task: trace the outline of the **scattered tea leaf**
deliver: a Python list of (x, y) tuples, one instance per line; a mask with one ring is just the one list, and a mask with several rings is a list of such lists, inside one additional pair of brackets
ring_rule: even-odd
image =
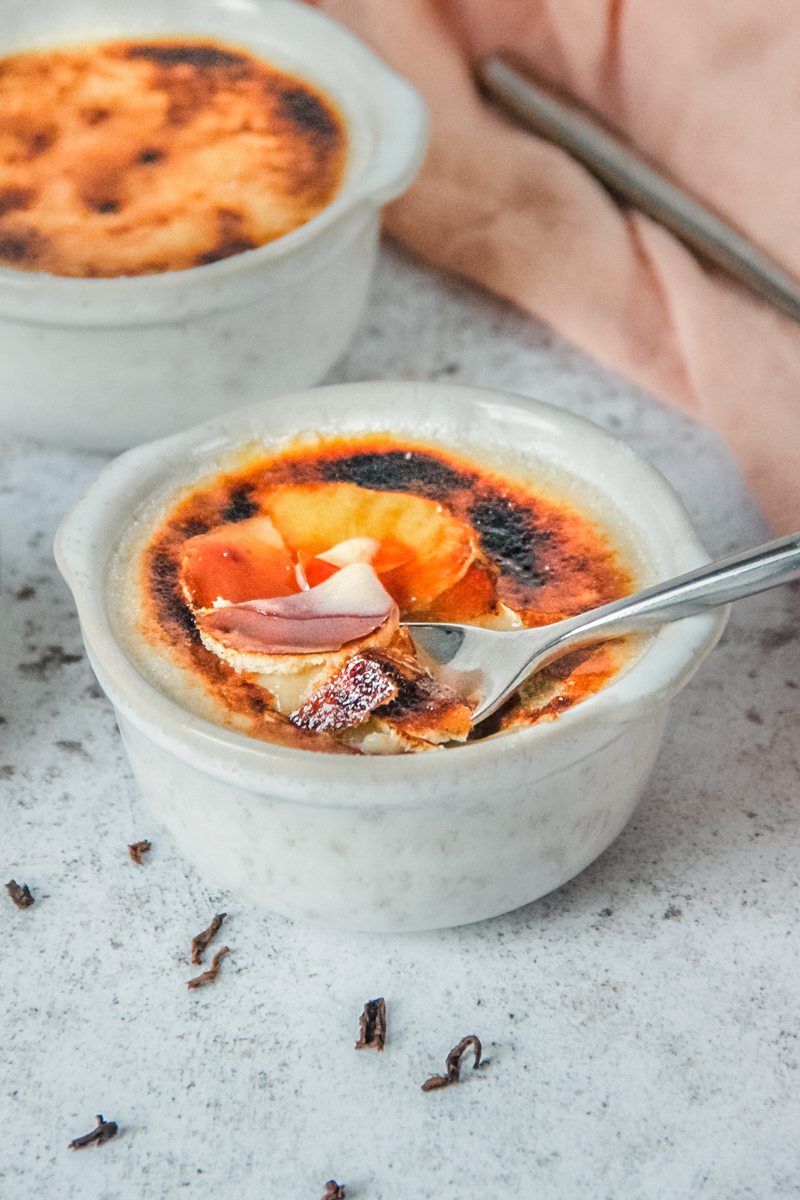
[(426, 1092), (450, 1086), (459, 1082), (462, 1056), (470, 1047), (474, 1053), (473, 1069), (477, 1069), (480, 1065), (482, 1049), (480, 1041), (476, 1035), (467, 1035), (449, 1053), (446, 1060), (446, 1074), (430, 1077), (422, 1086), (422, 1090)]
[(382, 1052), (384, 1048), (386, 1037), (386, 1007), (384, 998), (380, 997), (366, 1002), (362, 1013), (359, 1019), (359, 1039), (355, 1045), (356, 1050), (367, 1048)]
[(227, 915), (225, 912), (215, 915), (207, 929), (206, 929), (194, 937), (191, 944), (191, 962), (195, 965), (200, 965), (202, 962), (202, 955), (220, 928)]
[(339, 1184), (334, 1180), (328, 1180), (325, 1186), (325, 1191), (321, 1200), (346, 1200), (345, 1193), (345, 1186)]
[(48, 645), (36, 661), (22, 662), (17, 664), (17, 671), (22, 674), (30, 676), (35, 676), (41, 679), (47, 679), (63, 666), (81, 662), (83, 655), (66, 653), (61, 645)]
[(143, 855), (151, 850), (151, 844), (149, 840), (142, 840), (128, 845), (128, 849), (131, 860), (138, 865), (143, 865)]
[(10, 897), (16, 906), (21, 909), (29, 907), (36, 901), (27, 884), (20, 885), (12, 878), (5, 886)]
[(93, 1144), (100, 1145), (116, 1136), (118, 1132), (118, 1124), (112, 1121), (106, 1122), (102, 1114), (96, 1114), (96, 1128), (89, 1133), (75, 1139), (69, 1143), (68, 1149), (79, 1149)]
[(193, 989), (204, 985), (215, 980), (219, 972), (220, 961), (230, 952), (229, 947), (223, 946), (213, 957), (210, 968), (201, 974), (187, 982), (187, 987)]

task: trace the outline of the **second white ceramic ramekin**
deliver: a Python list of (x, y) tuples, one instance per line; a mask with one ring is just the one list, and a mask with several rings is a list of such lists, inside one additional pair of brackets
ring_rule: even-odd
[(426, 143), (426, 115), (421, 97), (349, 32), (309, 6), (286, 0), (170, 0), (139, 0), (133, 5), (110, 5), (104, 0), (0, 0), (0, 53), (110, 37), (206, 36), (248, 48), (255, 54), (320, 86), (338, 104), (346, 119), (350, 141), (349, 167), (340, 194), (310, 222), (272, 243), (207, 266), (154, 275), (112, 279), (72, 279), (0, 268), (0, 423), (13, 432), (86, 450), (118, 450), (174, 432), (239, 405), (315, 383), (342, 353), (354, 331), (365, 300), (376, 251), (381, 206), (404, 190), (418, 170)]

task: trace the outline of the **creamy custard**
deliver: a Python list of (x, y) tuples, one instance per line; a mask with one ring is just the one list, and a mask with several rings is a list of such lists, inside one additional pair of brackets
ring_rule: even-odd
[(202, 266), (275, 240), (307, 222), (331, 202), (341, 184), (348, 154), (345, 122), (332, 101), (311, 84), (268, 65), (242, 49), (207, 40), (152, 39), (117, 41), (17, 54), (0, 60), (0, 266), (83, 278), (150, 274)]
[(350, 438), (305, 440), (270, 456), (261, 451), (186, 490), (140, 541), (123, 572), (125, 637), (146, 674), (183, 705), (213, 721), (261, 739), (309, 749), (370, 753), (419, 752), (549, 720), (602, 688), (625, 665), (631, 650), (619, 641), (576, 652), (544, 670), (496, 716), (472, 731), (467, 706), (423, 671), (405, 630), (388, 622), (364, 638), (321, 654), (248, 653), (207, 633), (231, 607), (316, 587), (339, 568), (331, 546), (366, 548), (377, 579), (396, 605), (398, 618), (455, 620), (508, 628), (546, 624), (616, 599), (636, 589), (632, 567), (601, 526), (577, 506), (535, 483), (507, 478), (441, 448), (387, 435)]

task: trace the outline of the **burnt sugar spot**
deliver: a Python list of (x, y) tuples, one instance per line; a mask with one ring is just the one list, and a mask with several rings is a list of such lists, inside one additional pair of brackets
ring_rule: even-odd
[(112, 199), (91, 199), (86, 202), (88, 207), (99, 214), (104, 215), (112, 215), (119, 212), (121, 206), (119, 201)]
[(180, 594), (178, 582), (178, 563), (172, 552), (165, 548), (160, 548), (152, 555), (149, 566), (150, 589), (159, 611), (159, 616), (165, 625), (179, 631), (191, 642), (200, 643), (199, 635), (192, 614)]
[(23, 210), (31, 204), (36, 194), (35, 189), (22, 187), (7, 186), (0, 188), (0, 218), (10, 212)]
[(497, 495), (483, 496), (470, 506), (469, 517), (480, 536), (483, 549), (487, 556), (498, 565), (503, 572), (507, 572), (520, 582), (537, 587), (545, 582), (545, 575), (540, 566), (538, 551), (545, 549), (554, 536), (551, 532), (538, 530), (532, 512), (515, 504), (510, 498)]
[(216, 96), (246, 84), (249, 78), (260, 71), (258, 64), (246, 56), (213, 44), (171, 43), (137, 44), (126, 47), (124, 52), (127, 59), (150, 62), (155, 69), (155, 85), (167, 95), (169, 101), (165, 117), (166, 125), (177, 128), (191, 124), (199, 114), (213, 104)]
[(210, 521), (200, 516), (190, 516), (176, 525), (176, 530), (180, 535), (182, 539), (187, 539), (207, 533), (212, 526)]
[(198, 266), (207, 265), (249, 250), (257, 248), (256, 242), (248, 238), (237, 238), (217, 245), (197, 257), (195, 261)]
[(137, 163), (143, 165), (151, 165), (165, 161), (166, 156), (163, 150), (155, 147), (146, 147), (139, 152), (136, 158)]
[(251, 686), (247, 693), (247, 697), (248, 705), (252, 713), (257, 716), (263, 716), (270, 710), (265, 697), (256, 686)]
[(127, 50), (127, 58), (144, 59), (162, 67), (174, 67), (187, 66), (200, 70), (226, 69), (247, 70), (249, 65), (246, 57), (212, 44), (176, 43), (153, 43), (131, 45)]
[(88, 125), (92, 127), (102, 124), (110, 118), (111, 114), (109, 109), (101, 106), (93, 105), (82, 109), (80, 114), (84, 122)]
[(300, 86), (290, 86), (282, 89), (278, 95), (278, 111), (281, 116), (292, 123), (297, 129), (313, 138), (330, 142), (337, 141), (340, 136), (340, 128), (332, 113), (319, 97), (307, 89)]
[(255, 248), (258, 244), (244, 231), (244, 220), (242, 214), (231, 209), (218, 208), (216, 213), (217, 225), (217, 241), (210, 249), (197, 256), (196, 265), (206, 265)]
[(44, 238), (35, 230), (14, 230), (13, 233), (0, 234), (0, 260), (16, 266), (23, 264), (30, 265), (38, 262), (44, 246)]
[(215, 87), (204, 84), (203, 77), (195, 76), (183, 85), (173, 88), (165, 85), (164, 90), (170, 98), (165, 119), (167, 125), (177, 129), (190, 125), (204, 109), (208, 108), (216, 92)]
[(259, 505), (252, 500), (253, 489), (251, 485), (241, 485), (234, 487), (227, 502), (220, 512), (220, 519), (222, 523), (238, 523), (249, 519), (259, 513)]
[(52, 125), (31, 128), (24, 126), (14, 131), (16, 137), (23, 145), (26, 157), (30, 160), (37, 158), (48, 151), (56, 142), (58, 135), (58, 130), (56, 126)]
[(477, 476), (467, 471), (459, 471), (432, 454), (411, 450), (391, 450), (383, 452), (363, 452), (321, 462), (318, 475), (324, 482), (343, 482), (355, 484), (372, 490), (410, 492), (435, 500), (445, 500), (454, 492), (472, 486)]

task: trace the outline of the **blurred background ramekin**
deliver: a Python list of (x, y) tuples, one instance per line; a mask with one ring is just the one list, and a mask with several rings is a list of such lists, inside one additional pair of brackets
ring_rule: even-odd
[(78, 279), (0, 268), (0, 424), (12, 432), (80, 449), (114, 451), (169, 434), (227, 410), (317, 382), (345, 349), (361, 315), (375, 258), (381, 206), (406, 189), (419, 168), (426, 145), (427, 122), (424, 105), (418, 93), (342, 27), (310, 7), (287, 0), (142, 0), (133, 5), (109, 5), (106, 0), (0, 0), (0, 54), (115, 37), (207, 37), (251, 50), (253, 54), (318, 86), (339, 107), (348, 128), (349, 156), (343, 185), (331, 203), (310, 221), (278, 240), (206, 266), (160, 274), (108, 279)]

